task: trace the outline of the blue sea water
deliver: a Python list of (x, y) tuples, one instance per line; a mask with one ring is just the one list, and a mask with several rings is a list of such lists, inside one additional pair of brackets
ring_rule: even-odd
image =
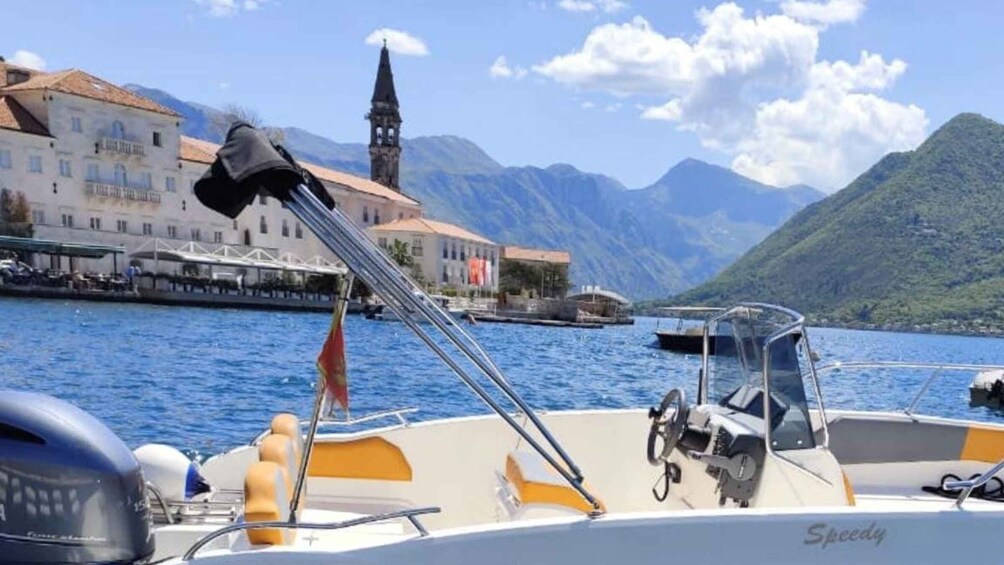
[[(288, 410), (307, 418), (312, 404), (316, 356), (330, 323), (329, 315), (0, 298), (0, 389), (38, 390), (68, 400), (100, 418), (132, 447), (156, 441), (208, 455), (246, 442), (263, 428), (275, 413)], [(552, 410), (609, 407), (644, 407), (656, 403), (669, 388), (682, 387), (694, 398), (700, 357), (662, 351), (653, 346), (658, 319), (640, 317), (635, 325), (592, 330), (485, 323), (468, 328), (528, 402), (535, 408)], [(345, 322), (353, 416), (395, 408), (418, 407), (414, 420), (485, 413), (489, 410), (400, 323), (371, 321), (353, 315)], [(869, 360), (1004, 364), (1004, 339), (813, 328), (809, 335), (824, 364), (839, 360)], [(842, 372), (824, 376), (821, 386), (827, 408), (900, 409), (908, 404), (929, 372)], [(957, 418), (1004, 422), (1004, 412), (969, 407), (967, 386), (973, 374), (948, 372), (934, 383), (917, 412)]]

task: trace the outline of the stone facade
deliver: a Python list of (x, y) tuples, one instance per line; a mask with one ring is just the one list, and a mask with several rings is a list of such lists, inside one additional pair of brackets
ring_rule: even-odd
[[(215, 145), (181, 136), (182, 117), (170, 110), (84, 72), (39, 73), (0, 63), (0, 99), (10, 108), (26, 111), (43, 129), (31, 127), (24, 117), (0, 121), (0, 187), (25, 194), (31, 205), (35, 238), (125, 246), (127, 254), (157, 239), (180, 245), (192, 241), (210, 251), (224, 244), (243, 250), (261, 249), (276, 257), (289, 252), (304, 260), (317, 256), (334, 261), (332, 254), (275, 199), (259, 199), (233, 221), (201, 205), (193, 193), (194, 184), (214, 159)], [(343, 211), (364, 228), (377, 223), (422, 216), (419, 202), (365, 179), (311, 165)], [(85, 271), (111, 271), (112, 258), (45, 264), (36, 256), (36, 266)], [(17, 76), (18, 84), (7, 83), (11, 68), (29, 77)], [(180, 265), (160, 264), (161, 271), (178, 270)]]

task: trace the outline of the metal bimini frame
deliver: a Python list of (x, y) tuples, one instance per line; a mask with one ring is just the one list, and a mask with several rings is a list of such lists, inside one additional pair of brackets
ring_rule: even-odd
[[(303, 184), (291, 191), (286, 207), (303, 222), (346, 264), (350, 271), (383, 298), (406, 326), (422, 341), (480, 398), (496, 413), (594, 508), (594, 515), (602, 514), (600, 502), (583, 486), (583, 476), (579, 468), (525, 401), (516, 393), (492, 360), (470, 335), (417, 285), (359, 228), (337, 208), (330, 210)], [(470, 374), (421, 326), (414, 316), (421, 316), (502, 392), (523, 414), (556, 454), (557, 459), (528, 431)]]

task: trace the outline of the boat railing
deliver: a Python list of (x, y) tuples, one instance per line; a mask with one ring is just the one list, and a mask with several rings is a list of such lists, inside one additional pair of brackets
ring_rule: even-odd
[(942, 485), (942, 489), (946, 491), (961, 491), (954, 504), (956, 508), (961, 510), (964, 503), (975, 489), (979, 488), (986, 484), (1004, 469), (1004, 458), (995, 465), (978, 477), (966, 480), (950, 481), (945, 481)]
[(991, 370), (1004, 370), (1004, 366), (1000, 365), (968, 364), (938, 363), (910, 362), (884, 362), (867, 361), (863, 362), (836, 362), (816, 368), (817, 374), (823, 374), (844, 369), (917, 369), (932, 370), (931, 374), (921, 385), (907, 406), (902, 408), (902, 412), (908, 416), (914, 416), (917, 407), (928, 391), (935, 380), (944, 375), (948, 371), (960, 371), (981, 372)]
[[(383, 419), (396, 418), (398, 422), (395, 427), (408, 427), (412, 423), (408, 420), (407, 415), (416, 413), (420, 410), (417, 408), (402, 408), (372, 413), (358, 418), (352, 418), (345, 420), (322, 420), (318, 421), (318, 428), (331, 427), (348, 427)], [(249, 445), (256, 445), (262, 441), (271, 431), (266, 429), (254, 437), (249, 443)], [(310, 420), (300, 420), (301, 426), (306, 426), (310, 424)]]
[(316, 530), (336, 530), (402, 518), (408, 520), (422, 538), (430, 534), (417, 517), (422, 515), (438, 513), (442, 510), (438, 507), (424, 507), (381, 514), (371, 515), (338, 522), (316, 523), (300, 523), (292, 521), (248, 522), (238, 523), (223, 527), (210, 533), (196, 541), (185, 553), (182, 560), (189, 561), (193, 559), (198, 551), (217, 538), (235, 532), (259, 529), (293, 529)]

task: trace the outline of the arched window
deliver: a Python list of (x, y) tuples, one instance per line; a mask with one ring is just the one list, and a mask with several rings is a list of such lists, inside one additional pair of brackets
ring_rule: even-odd
[(388, 144), (393, 145), (394, 143), (395, 132), (394, 128), (388, 128), (386, 136), (386, 140)]
[(251, 244), (251, 233), (249, 229), (245, 229), (244, 232), (243, 240), (245, 246), (250, 246)]
[(112, 125), (112, 138), (117, 139), (124, 139), (125, 135), (123, 122), (115, 120)]
[(268, 234), (268, 229), (265, 215), (261, 215), (260, 218), (260, 233), (264, 234)]
[(382, 144), (383, 140), (383, 131), (382, 127), (378, 126), (375, 129), (376, 143), (378, 144)]
[(126, 187), (128, 182), (127, 173), (124, 165), (120, 164), (116, 164), (114, 170), (114, 180), (116, 185), (122, 187)]

